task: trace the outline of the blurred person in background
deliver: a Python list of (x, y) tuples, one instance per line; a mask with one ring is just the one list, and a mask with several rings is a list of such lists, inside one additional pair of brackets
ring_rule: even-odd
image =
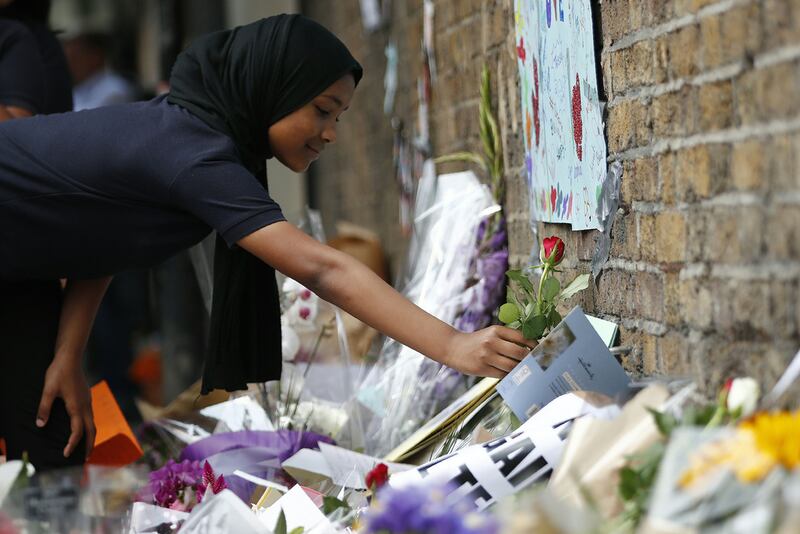
[[(88, 342), (86, 363), (91, 382), (106, 380), (128, 421), (134, 423), (140, 418), (134, 402), (138, 390), (129, 375), (138, 339), (148, 327), (148, 270), (131, 270), (120, 273), (114, 277), (98, 310), (91, 336)], [(108, 36), (100, 32), (83, 32), (63, 41), (63, 46), (73, 83), (73, 98), (75, 111), (131, 102), (139, 99), (141, 91), (132, 83), (110, 68), (108, 60), (110, 43)]]
[(99, 32), (84, 32), (64, 41), (64, 49), (73, 81), (73, 90), (74, 110), (90, 109), (107, 105), (130, 102), (139, 99), (141, 93), (135, 85), (122, 76), (111, 69), (108, 63), (108, 54), (110, 41), (107, 35)]
[(48, 25), (50, 0), (0, 0), (0, 121), (41, 113), (46, 114), (70, 111), (73, 106), (71, 80), (65, 57), (60, 44)]

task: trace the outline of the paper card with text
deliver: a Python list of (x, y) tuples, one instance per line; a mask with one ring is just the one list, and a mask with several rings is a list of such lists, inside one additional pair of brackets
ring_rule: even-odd
[(605, 394), (612, 398), (626, 397), (629, 393), (629, 377), (611, 353), (580, 308), (576, 307), (567, 316), (528, 356), (497, 385), (497, 391), (519, 419), (525, 421), (556, 397), (572, 391), (590, 391)]

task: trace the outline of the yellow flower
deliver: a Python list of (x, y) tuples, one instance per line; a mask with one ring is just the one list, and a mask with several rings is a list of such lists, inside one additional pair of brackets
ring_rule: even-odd
[(757, 449), (753, 434), (749, 431), (737, 430), (735, 434), (722, 440), (706, 444), (689, 458), (689, 467), (683, 474), (679, 480), (679, 484), (683, 489), (692, 486), (723, 469), (729, 469), (735, 472), (738, 478), (744, 482), (756, 480), (765, 475), (775, 465), (772, 460)]
[(793, 413), (788, 412), (762, 413), (757, 414), (751, 419), (740, 424), (740, 428), (751, 431), (754, 436), (757, 448), (763, 454), (767, 455), (788, 470), (792, 470), (800, 466), (800, 410)]
[(753, 418), (739, 424), (735, 434), (722, 440), (706, 444), (690, 457), (688, 468), (679, 479), (679, 486), (686, 489), (722, 469), (727, 469), (733, 472), (741, 482), (748, 483), (760, 481), (773, 469), (780, 466), (788, 470), (800, 467), (800, 411), (792, 413), (782, 412), (756, 414)]

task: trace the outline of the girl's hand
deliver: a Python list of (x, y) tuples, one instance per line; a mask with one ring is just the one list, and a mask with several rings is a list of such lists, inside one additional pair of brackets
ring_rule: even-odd
[(69, 457), (78, 445), (83, 435), (86, 434), (86, 458), (88, 459), (94, 445), (95, 429), (91, 403), (91, 394), (80, 366), (70, 362), (75, 358), (61, 358), (57, 356), (50, 365), (46, 373), (42, 396), (38, 410), (36, 422), (37, 427), (43, 428), (47, 423), (53, 401), (56, 397), (60, 397), (64, 400), (70, 421), (71, 433), (67, 444), (63, 452), (64, 457)]
[(473, 333), (467, 333), (459, 332), (453, 336), (448, 348), (448, 357), (445, 363), (450, 367), (466, 374), (489, 377), (502, 378), (518, 364), (530, 351), (535, 342), (526, 340), (520, 331), (502, 326), (491, 326)]

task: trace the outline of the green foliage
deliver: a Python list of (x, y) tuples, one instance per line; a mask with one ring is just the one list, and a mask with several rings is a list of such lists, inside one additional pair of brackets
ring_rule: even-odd
[(560, 295), (561, 299), (567, 299), (578, 293), (578, 292), (586, 289), (589, 287), (590, 275), (587, 273), (578, 276), (569, 284), (562, 290)]
[(663, 413), (651, 408), (647, 408), (653, 417), (656, 425), (661, 434), (666, 438), (670, 436), (673, 429), (677, 426), (678, 422), (676, 418), (670, 414)]
[(578, 292), (588, 287), (590, 278), (588, 274), (579, 275), (563, 289), (558, 279), (552, 277), (553, 269), (548, 263), (536, 267), (544, 267), (540, 278), (538, 291), (522, 270), (510, 270), (506, 272), (509, 282), (506, 295), (506, 303), (502, 305), (498, 316), (499, 320), (511, 328), (521, 329), (526, 339), (537, 340), (541, 338), (551, 329), (560, 323), (563, 318), (555, 307), (559, 302), (571, 297)]
[(670, 414), (660, 412), (653, 409), (649, 410), (659, 431), (662, 435), (662, 441), (657, 442), (641, 453), (629, 457), (626, 465), (620, 470), (618, 490), (624, 505), (624, 517), (636, 526), (647, 511), (652, 490), (665, 451), (666, 443), (673, 431), (680, 426), (713, 426), (718, 415), (721, 404), (716, 405), (690, 406), (684, 409), (680, 419)]
[(281, 510), (280, 514), (277, 521), (274, 531), (275, 534), (287, 534), (287, 523), (285, 514), (283, 510)]
[[(458, 152), (434, 158), (435, 163), (461, 161), (477, 165), (489, 177), (493, 199), (498, 204), (502, 206), (505, 194), (504, 164), (500, 132), (492, 110), (491, 83), (491, 76), (488, 68), (485, 64), (482, 69), (480, 83), (479, 122), (479, 129), (481, 144), (483, 149), (482, 153), (466, 151)], [(484, 234), (484, 244), (495, 234), (502, 217), (501, 211), (491, 216), (487, 230)]]
[(512, 323), (520, 318), (521, 311), (516, 303), (511, 302), (507, 302), (500, 306), (498, 317), (502, 323), (507, 324)]
[(324, 515), (328, 516), (332, 514), (336, 511), (342, 509), (346, 511), (350, 511), (350, 506), (345, 502), (335, 497), (329, 496), (323, 496), (323, 505), (322, 510)]
[(548, 326), (548, 318), (542, 315), (531, 315), (522, 324), (522, 332), (526, 339), (537, 340), (543, 336), (545, 330)]
[(553, 301), (558, 294), (560, 290), (560, 284), (558, 280), (554, 278), (548, 278), (543, 281), (542, 287), (542, 299), (547, 302)]
[(658, 469), (664, 453), (665, 447), (662, 442), (657, 442), (640, 454), (630, 457), (628, 464), (620, 470), (618, 491), (625, 505), (624, 515), (635, 524), (645, 515), (654, 482), (658, 473)]
[(530, 296), (534, 293), (534, 289), (533, 285), (527, 277), (523, 274), (521, 270), (507, 270), (506, 275), (510, 280), (515, 282), (520, 285), (521, 289)]

